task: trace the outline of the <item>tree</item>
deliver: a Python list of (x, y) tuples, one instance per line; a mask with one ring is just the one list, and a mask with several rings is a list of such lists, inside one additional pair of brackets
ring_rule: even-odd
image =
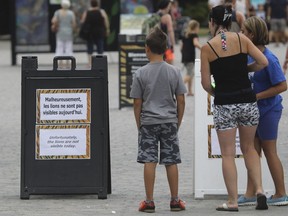
[(201, 23), (201, 26), (207, 26), (207, 19), (209, 11), (208, 10), (208, 0), (178, 0), (180, 7), (183, 9), (182, 14), (184, 16), (189, 16), (189, 17), (198, 21)]

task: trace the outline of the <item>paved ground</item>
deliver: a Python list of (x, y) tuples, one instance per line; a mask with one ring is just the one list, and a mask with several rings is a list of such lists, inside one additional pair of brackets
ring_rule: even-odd
[[(31, 196), (29, 200), (20, 200), (20, 145), (21, 85), (21, 65), (11, 66), (10, 53), (10, 43), (6, 41), (0, 41), (0, 99), (1, 103), (0, 116), (2, 123), (0, 129), (0, 147), (1, 151), (0, 166), (0, 216), (54, 216), (58, 215), (67, 216), (82, 215), (89, 216), (116, 215), (131, 216), (144, 214), (137, 211), (138, 204), (144, 197), (143, 177), (142, 165), (136, 163), (137, 133), (132, 109), (128, 108), (118, 110), (118, 53), (107, 53), (109, 61), (109, 84), (111, 147), (112, 193), (107, 200), (98, 200), (96, 196), (89, 195), (73, 196)], [(225, 196), (213, 196), (207, 197), (203, 200), (195, 200), (193, 194), (193, 156), (194, 152), (193, 135), (193, 97), (188, 97), (183, 125), (180, 130), (180, 135), (183, 163), (179, 166), (180, 176), (180, 185), (179, 189), (180, 195), (187, 202), (187, 211), (172, 214), (169, 210), (169, 194), (164, 167), (158, 167), (155, 189), (156, 215), (193, 215), (197, 216), (206, 215), (231, 215), (228, 213), (216, 212), (214, 207), (225, 201)], [(288, 95), (284, 92), (284, 107), (283, 115), (280, 125), (278, 149), (285, 171), (285, 181), (288, 189), (288, 132)], [(279, 216), (286, 215), (288, 207), (272, 207), (267, 211), (255, 211), (253, 207), (242, 207), (237, 215), (275, 215)], [(38, 56), (39, 67), (51, 67), (53, 54), (42, 54)], [(282, 45), (276, 49), (272, 43), (271, 49), (276, 52), (282, 64), (284, 58), (286, 46)], [(82, 53), (75, 56), (80, 67), (86, 65), (86, 55)], [(176, 64), (179, 65), (179, 47), (176, 46)]]

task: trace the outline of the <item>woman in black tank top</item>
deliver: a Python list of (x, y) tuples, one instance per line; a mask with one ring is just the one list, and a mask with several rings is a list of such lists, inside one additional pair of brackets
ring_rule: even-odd
[(173, 25), (172, 18), (169, 12), (171, 8), (172, 0), (161, 0), (158, 5), (158, 9), (159, 9), (157, 13), (161, 16), (161, 21), (160, 26), (162, 31), (166, 33), (168, 37), (167, 43), (168, 48), (165, 53), (164, 56), (165, 61), (170, 64), (173, 64), (174, 57), (174, 53), (175, 39)]
[(105, 37), (108, 36), (109, 32), (109, 23), (107, 15), (105, 11), (99, 7), (98, 2), (98, 0), (90, 0), (90, 2), (91, 8), (83, 14), (82, 19), (81, 21), (87, 23), (89, 27), (89, 32), (90, 36), (87, 40), (87, 49), (89, 66), (91, 66), (91, 57), (93, 53), (94, 49), (94, 45), (96, 45), (98, 54), (103, 54), (104, 50), (104, 45)]
[[(259, 112), (256, 101), (256, 97), (251, 88), (251, 84), (248, 78), (248, 71), (257, 71), (261, 68), (264, 68), (268, 63), (264, 55), (244, 35), (230, 32), (229, 31), (231, 24), (232, 11), (231, 6), (220, 5), (213, 8), (209, 15), (209, 27), (213, 38), (208, 41), (201, 49), (201, 79), (202, 85), (206, 92), (214, 96), (213, 113), (214, 127), (216, 129), (222, 156), (222, 167), (223, 175), (228, 194), (228, 201), (222, 205), (217, 207), (216, 210), (221, 211), (238, 211), (237, 176), (237, 171), (235, 161), (235, 155), (236, 149), (235, 144), (237, 127), (238, 128), (240, 139), (240, 144), (248, 172), (251, 173), (251, 177), (256, 189), (257, 201), (256, 209), (267, 209), (266, 197), (263, 193), (261, 180), (260, 161), (257, 157), (257, 152), (254, 147), (254, 138), (259, 118)], [(251, 55), (256, 60), (252, 64), (247, 65), (247, 54)], [(212, 87), (212, 80), (211, 76), (213, 76), (215, 83), (215, 88)]]

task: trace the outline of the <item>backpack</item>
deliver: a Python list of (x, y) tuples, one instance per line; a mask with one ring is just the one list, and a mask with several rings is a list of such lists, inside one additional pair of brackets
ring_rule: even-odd
[(161, 20), (161, 16), (157, 13), (152, 14), (151, 16), (144, 20), (144, 22), (142, 24), (142, 34), (146, 34), (147, 35), (151, 30), (153, 28), (160, 24)]
[(184, 17), (179, 18), (177, 22), (176, 28), (176, 32), (177, 31), (179, 35), (176, 36), (178, 36), (178, 40), (179, 39), (185, 38), (186, 29), (187, 29), (190, 19), (191, 21), (190, 17), (188, 17), (182, 16)]

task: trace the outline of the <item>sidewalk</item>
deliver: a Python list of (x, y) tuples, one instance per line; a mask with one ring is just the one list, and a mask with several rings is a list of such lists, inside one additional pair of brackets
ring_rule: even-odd
[[(81, 215), (88, 216), (101, 216), (108, 215), (129, 216), (142, 215), (146, 214), (138, 211), (138, 204), (144, 198), (143, 173), (143, 165), (136, 163), (137, 147), (137, 132), (132, 108), (118, 109), (118, 52), (108, 54), (109, 66), (109, 86), (110, 120), (111, 167), (112, 175), (112, 193), (107, 200), (99, 200), (96, 195), (54, 196), (31, 196), (29, 200), (20, 200), (20, 159), (21, 99), (21, 65), (11, 66), (9, 41), (0, 41), (0, 99), (1, 103), (0, 116), (2, 122), (0, 130), (0, 147), (1, 151), (0, 166), (0, 216), (77, 216)], [(184, 121), (180, 129), (179, 135), (183, 162), (179, 167), (180, 180), (179, 193), (181, 198), (186, 201), (187, 210), (178, 213), (170, 212), (169, 205), (169, 191), (164, 166), (158, 166), (156, 175), (155, 192), (156, 215), (193, 215), (197, 216), (212, 215), (231, 215), (224, 212), (216, 212), (215, 207), (226, 201), (226, 196), (208, 196), (203, 200), (195, 200), (193, 194), (193, 157), (194, 153), (193, 132), (193, 112), (194, 102), (193, 97), (187, 97)], [(283, 104), (285, 108), (280, 123), (278, 145), (278, 151), (284, 167), (287, 192), (288, 190), (288, 97), (287, 92), (283, 94), (284, 100)], [(240, 216), (254, 215), (269, 216), (282, 216), (287, 215), (288, 207), (270, 207), (268, 211), (256, 211), (253, 207), (241, 207), (239, 213), (234, 213)], [(39, 67), (52, 67), (53, 54), (40, 54), (38, 58)], [(282, 65), (286, 48), (283, 44), (277, 50), (273, 44), (268, 46), (278, 55)], [(77, 66), (86, 67), (86, 53), (78, 53), (76, 56)], [(181, 67), (179, 45), (175, 49), (176, 60), (175, 64)], [(19, 62), (21, 58), (17, 57)]]

